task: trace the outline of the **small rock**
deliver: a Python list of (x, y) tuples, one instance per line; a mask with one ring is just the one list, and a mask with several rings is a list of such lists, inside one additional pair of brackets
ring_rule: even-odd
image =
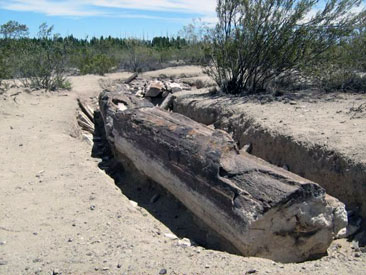
[(6, 241), (0, 241), (0, 246), (3, 245), (7, 244), (6, 243)]
[(347, 236), (347, 230), (348, 229), (344, 228), (340, 230), (337, 234), (335, 238), (338, 239), (346, 238)]
[(188, 238), (184, 238), (178, 241), (178, 245), (182, 246), (183, 247), (190, 247), (192, 246), (191, 242)]
[(163, 274), (167, 274), (167, 270), (165, 269), (161, 269), (159, 273), (160, 275)]
[(39, 178), (43, 175), (41, 174), (44, 174), (45, 171), (43, 170), (39, 171), (36, 175), (37, 178)]
[(164, 85), (161, 81), (157, 81), (150, 83), (150, 84), (147, 88), (147, 93), (146, 91), (145, 97), (156, 97), (162, 94), (163, 93)]
[(104, 271), (108, 271), (109, 269), (109, 267), (103, 267), (102, 271), (103, 270)]
[(142, 98), (145, 96), (144, 92), (142, 90), (138, 90), (136, 93), (136, 96)]
[(73, 241), (71, 237), (70, 239), (69, 237), (68, 242), (72, 242)]
[(117, 264), (117, 268), (121, 268), (121, 264)]
[(359, 251), (360, 250), (359, 245), (360, 244), (356, 241), (352, 241), (351, 248), (352, 249), (356, 251)]
[(246, 152), (250, 154), (252, 151), (253, 147), (251, 143), (249, 144), (244, 145), (242, 149), (240, 149), (244, 152)]
[(3, 265), (7, 265), (8, 263), (8, 262), (4, 260), (0, 260), (0, 266)]
[(130, 205), (134, 207), (134, 208), (138, 207), (138, 203), (134, 201), (130, 200)]
[(90, 208), (90, 210), (95, 210), (95, 205), (91, 205)]
[(119, 109), (117, 110), (124, 111), (128, 109), (126, 105), (122, 103), (118, 103), (117, 108)]
[(175, 235), (171, 233), (165, 233), (164, 236), (172, 240), (175, 240), (179, 238)]
[(357, 258), (360, 258), (361, 257), (361, 253), (357, 252), (357, 254), (356, 252), (354, 256)]
[(179, 92), (183, 90), (180, 84), (176, 83), (168, 83), (167, 86), (168, 86), (168, 90), (169, 90), (173, 93)]
[(292, 105), (296, 105), (298, 103), (295, 101), (290, 101), (289, 104)]
[(57, 275), (62, 273), (58, 270), (58, 269), (54, 269), (52, 273), (53, 275)]
[(252, 269), (248, 271), (247, 270), (246, 274), (253, 274), (257, 272), (255, 269)]

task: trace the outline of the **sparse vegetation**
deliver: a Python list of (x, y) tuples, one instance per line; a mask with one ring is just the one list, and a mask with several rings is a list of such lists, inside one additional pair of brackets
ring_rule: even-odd
[(335, 45), (319, 56), (312, 66), (306, 67), (303, 70), (306, 74), (314, 78), (318, 86), (322, 88), (327, 92), (336, 90), (360, 92), (366, 92), (366, 80), (365, 76), (366, 68), (366, 35), (365, 26), (355, 29), (351, 36), (341, 40)]
[[(329, 0), (320, 10), (320, 0), (219, 0), (217, 5), (218, 23), (215, 28), (210, 28), (199, 20), (183, 28), (178, 37), (155, 37), (151, 40), (105, 37), (86, 39), (78, 39), (72, 36), (63, 37), (53, 34), (53, 27), (46, 24), (40, 26), (37, 38), (29, 38), (28, 27), (15, 21), (10, 21), (0, 26), (0, 86), (2, 79), (20, 78), (24, 85), (37, 89), (55, 90), (71, 87), (65, 75), (76, 74), (104, 74), (120, 70), (125, 70), (137, 72), (159, 69), (170, 66), (185, 64), (197, 64), (206, 66), (206, 71), (226, 93), (234, 94), (247, 93), (256, 93), (303, 87), (302, 80), (326, 91), (341, 90), (366, 91), (366, 80), (364, 76), (366, 69), (366, 38), (365, 11), (354, 13), (348, 12), (360, 4), (361, 0)], [(319, 12), (314, 13), (315, 6)]]
[(15, 21), (10, 21), (0, 26), (0, 70), (0, 84), (2, 79), (19, 78), (24, 85), (33, 89), (40, 89), (53, 90), (70, 88), (70, 84), (67, 80), (66, 75), (71, 73), (86, 74), (96, 74), (103, 75), (110, 72), (121, 70), (126, 70), (138, 72), (158, 69), (177, 64), (201, 64), (204, 59), (204, 51), (203, 42), (194, 42), (183, 38), (155, 37), (151, 41), (126, 38), (126, 39), (107, 37), (84, 39), (78, 39), (72, 36), (62, 37), (53, 33), (53, 26), (49, 26), (45, 23), (40, 26), (37, 38), (28, 38), (28, 27)]
[[(324, 7), (313, 15), (311, 14), (321, 1), (315, 0), (302, 0), (298, 1), (290, 0), (218, 0), (217, 11), (219, 22), (216, 27), (209, 36), (211, 48), (212, 65), (207, 72), (212, 76), (224, 92), (233, 94), (246, 93), (256, 93), (268, 90), (274, 79), (285, 77), (294, 72), (312, 71), (316, 67), (320, 68), (326, 55), (329, 61), (326, 67), (332, 71), (335, 66), (332, 61), (333, 54), (331, 50), (341, 46), (340, 43), (351, 36), (365, 16), (365, 12), (353, 13), (348, 12), (361, 3), (357, 0), (330, 0), (325, 3)], [(333, 70), (338, 73), (338, 67)], [(340, 51), (345, 51), (341, 47)]]

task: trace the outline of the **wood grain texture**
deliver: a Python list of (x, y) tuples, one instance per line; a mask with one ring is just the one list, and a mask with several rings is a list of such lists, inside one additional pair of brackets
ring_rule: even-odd
[(223, 237), (246, 256), (259, 256), (283, 262), (299, 262), (325, 253), (335, 234), (346, 225), (346, 214), (343, 204), (325, 194), (325, 190), (317, 184), (302, 178), (282, 169), (271, 165), (260, 159), (243, 152), (239, 152), (235, 143), (226, 132), (209, 128), (182, 115), (165, 111), (126, 92), (103, 92), (100, 96), (100, 108), (105, 124), (107, 136), (116, 155), (129, 159), (140, 173), (160, 184), (170, 192), (206, 224)]

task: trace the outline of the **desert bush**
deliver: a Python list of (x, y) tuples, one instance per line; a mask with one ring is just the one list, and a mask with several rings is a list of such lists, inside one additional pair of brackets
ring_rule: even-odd
[(161, 64), (160, 59), (161, 57), (158, 52), (152, 48), (142, 44), (136, 40), (129, 40), (125, 52), (124, 59), (122, 59), (123, 67), (128, 70), (135, 72), (140, 72), (149, 70), (153, 69), (157, 69), (161, 68)]
[(54, 45), (40, 45), (28, 42), (26, 47), (23, 51), (18, 66), (18, 71), (16, 76), (21, 79), (24, 86), (34, 89), (45, 89), (50, 91), (54, 91), (60, 89), (71, 89), (70, 84), (67, 80), (65, 73), (64, 56), (63, 49)]
[(2, 81), (2, 80), (6, 79), (10, 77), (10, 72), (9, 67), (7, 63), (8, 59), (7, 60), (8, 54), (5, 48), (4, 47), (0, 47), (0, 86)]
[(53, 91), (60, 89), (70, 89), (71, 86), (66, 77), (66, 57), (67, 53), (66, 44), (61, 43), (57, 43), (57, 36), (51, 37), (53, 26), (49, 27), (44, 23), (39, 28), (39, 39), (24, 39), (18, 42), (17, 57), (13, 59), (16, 68), (13, 76), (21, 79), (24, 86), (34, 89), (43, 89)]
[(356, 92), (366, 92), (366, 78), (358, 73), (347, 70), (341, 69), (337, 69), (332, 71), (328, 70), (323, 72), (323, 76), (320, 80), (320, 85), (326, 92), (339, 91), (339, 90), (347, 92), (347, 91)]
[(92, 74), (102, 75), (117, 70), (142, 71), (154, 70), (176, 65), (189, 64), (201, 64), (205, 59), (204, 44), (195, 33), (192, 28), (187, 28), (187, 39), (179, 37), (154, 37), (151, 41), (127, 38), (98, 37), (79, 39), (72, 36), (62, 37), (53, 34), (53, 26), (49, 27), (46, 23), (40, 25), (37, 38), (28, 38), (28, 27), (15, 21), (11, 21), (0, 26), (0, 79), (15, 78), (21, 78), (24, 84), (35, 89), (40, 88), (52, 90), (68, 86), (65, 75), (69, 73)]
[(269, 85), (276, 77), (285, 75), (294, 71), (299, 71), (303, 66), (308, 66), (323, 53), (338, 42), (342, 38), (350, 36), (356, 25), (364, 15), (364, 12), (353, 14), (347, 12), (360, 4), (360, 0), (330, 0), (325, 3), (323, 8), (312, 16), (313, 9), (321, 2), (317, 0), (218, 0), (217, 11), (219, 22), (210, 35), (212, 64), (207, 70), (207, 74), (211, 75), (224, 92), (235, 94), (243, 92), (254, 93), (265, 91)]
[(93, 53), (92, 50), (86, 48), (81, 51), (81, 52), (78, 57), (77, 66), (80, 72), (80, 74), (94, 74), (103, 75), (107, 73), (111, 72), (116, 65), (116, 60), (112, 57), (109, 56), (105, 54), (97, 53)]
[(366, 80), (365, 76), (366, 68), (366, 33), (364, 28), (359, 28), (349, 38), (340, 41), (317, 58), (311, 66), (304, 67), (302, 71), (307, 75), (313, 77), (316, 84), (327, 92), (338, 91), (366, 92)]

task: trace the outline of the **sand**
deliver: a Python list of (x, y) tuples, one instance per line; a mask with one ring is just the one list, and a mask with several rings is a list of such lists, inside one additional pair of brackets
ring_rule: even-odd
[[(39, 91), (28, 93), (23, 88), (13, 88), (0, 95), (0, 198), (0, 274), (160, 274), (195, 274), (243, 274), (254, 271), (258, 274), (365, 274), (366, 253), (356, 251), (350, 242), (339, 240), (333, 243), (329, 250), (329, 255), (318, 260), (296, 264), (283, 264), (259, 258), (247, 258), (198, 246), (187, 247), (169, 234), (175, 234), (167, 221), (159, 218), (130, 200), (106, 173), (97, 167), (100, 159), (91, 157), (92, 146), (84, 140), (76, 123), (77, 97), (86, 99), (95, 98), (101, 90), (98, 82), (127, 78), (128, 73), (117, 73), (103, 77), (91, 75), (72, 77), (73, 90), (54, 93)], [(364, 161), (366, 155), (354, 145), (358, 142), (364, 147), (365, 118), (351, 120), (344, 117), (352, 103), (360, 103), (356, 96), (340, 95), (342, 99), (311, 105), (306, 104), (300, 109), (288, 104), (276, 103), (267, 106), (248, 105), (248, 110), (261, 114), (272, 125), (287, 124), (286, 128), (308, 138), (327, 142), (333, 146), (340, 145), (345, 152)], [(197, 77), (201, 74), (197, 66), (162, 70), (176, 78), (184, 73), (189, 77)], [(300, 113), (305, 117), (297, 121), (287, 114), (291, 111)], [(153, 72), (146, 74), (152, 77), (163, 72)], [(325, 134), (317, 132), (320, 127)], [(343, 136), (336, 136), (336, 130)]]

